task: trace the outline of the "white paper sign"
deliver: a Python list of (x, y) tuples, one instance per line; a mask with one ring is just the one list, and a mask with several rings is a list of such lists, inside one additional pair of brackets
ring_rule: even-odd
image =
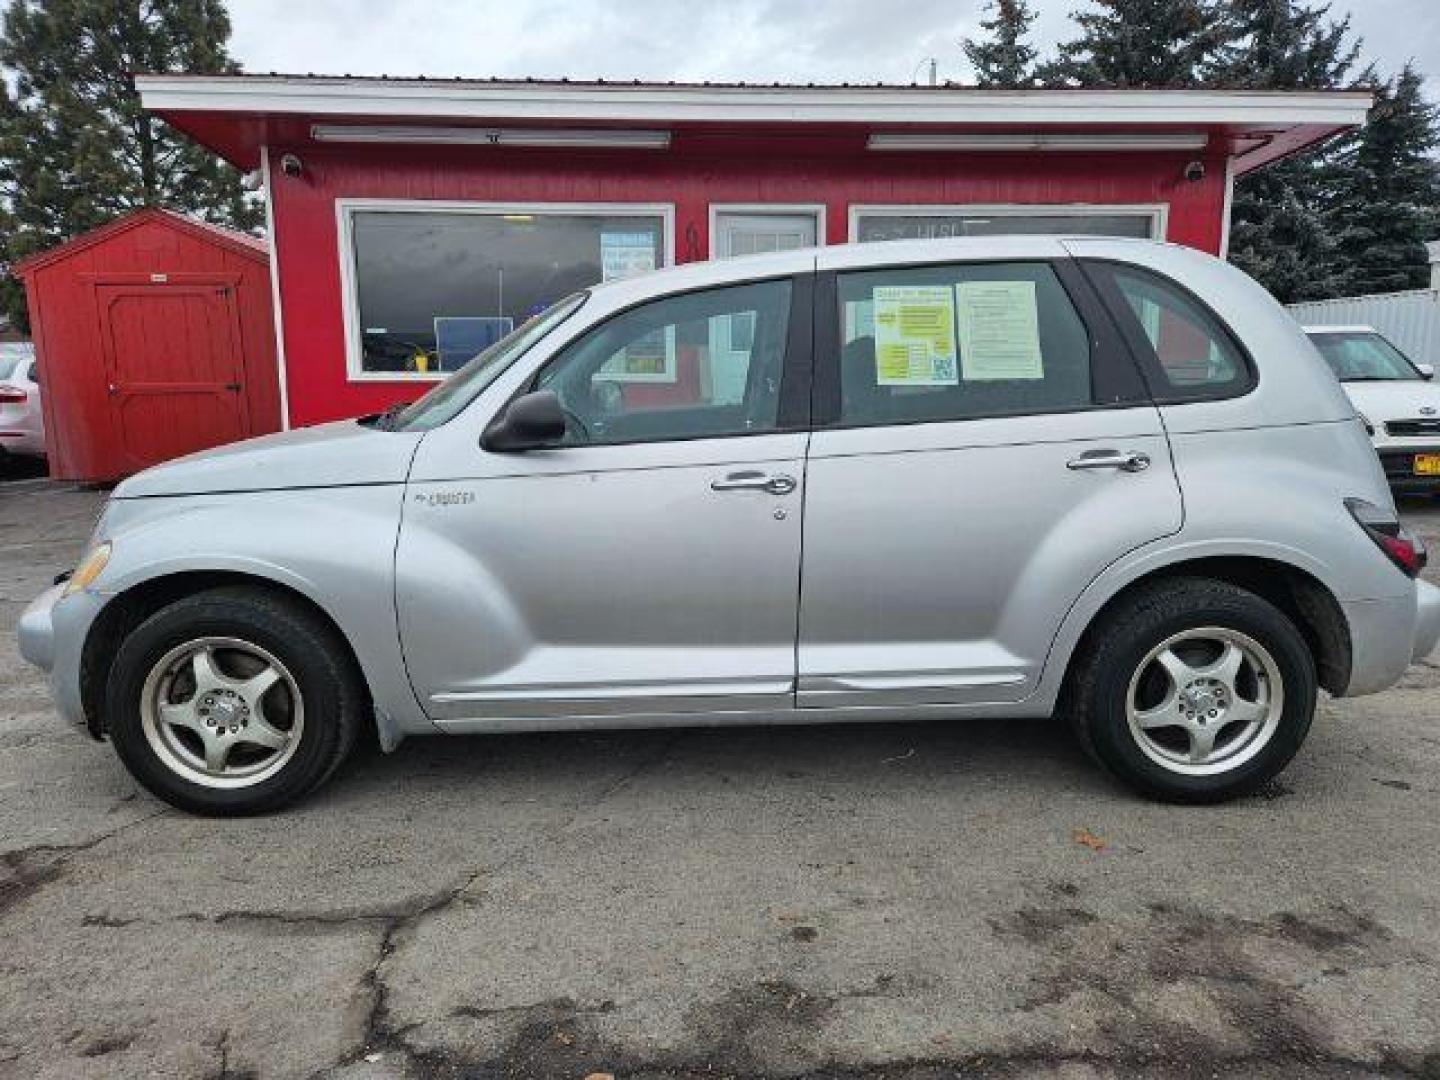
[(966, 381), (1030, 380), (1044, 378), (1043, 361), (1040, 346), (1035, 282), (1031, 281), (979, 281), (956, 284), (962, 369)]
[(632, 232), (620, 233), (602, 232), (600, 238), (602, 281), (607, 282), (650, 272), (656, 268), (654, 236), (647, 232)]
[(954, 293), (948, 286), (881, 286), (873, 289), (873, 317), (875, 338), (877, 386), (922, 386), (957, 385)]

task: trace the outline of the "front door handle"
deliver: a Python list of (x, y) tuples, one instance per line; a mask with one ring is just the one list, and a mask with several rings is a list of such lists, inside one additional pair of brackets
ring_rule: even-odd
[(757, 490), (776, 495), (784, 495), (793, 492), (798, 485), (794, 477), (783, 474), (768, 474), (755, 469), (731, 473), (724, 477), (711, 482), (711, 489), (718, 492), (745, 490)]
[(1099, 449), (1084, 452), (1078, 457), (1067, 462), (1067, 468), (1071, 470), (1086, 470), (1113, 469), (1133, 473), (1144, 471), (1150, 467), (1151, 461), (1149, 455), (1139, 452), (1126, 452), (1107, 449)]

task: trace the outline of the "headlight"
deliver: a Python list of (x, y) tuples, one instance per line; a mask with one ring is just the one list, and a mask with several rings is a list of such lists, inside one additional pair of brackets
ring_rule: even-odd
[(68, 580), (62, 595), (69, 596), (86, 588), (98, 578), (107, 565), (111, 552), (111, 543), (105, 542), (91, 549), (80, 562)]
[(1361, 421), (1368, 435), (1375, 436), (1375, 427), (1368, 418), (1364, 414), (1357, 411), (1357, 415)]

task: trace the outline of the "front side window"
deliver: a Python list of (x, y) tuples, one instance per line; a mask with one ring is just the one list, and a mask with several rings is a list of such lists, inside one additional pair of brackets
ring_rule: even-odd
[(1091, 347), (1086, 328), (1054, 270), (1046, 263), (947, 264), (943, 265), (846, 273), (839, 276), (841, 424), (862, 426), (1067, 411), (1092, 405)]
[(777, 424), (790, 304), (791, 283), (778, 280), (687, 293), (658, 299), (621, 313), (574, 342), (548, 364), (534, 386), (557, 392), (570, 422), (565, 444), (574, 446), (734, 435), (774, 430)]
[(599, 282), (654, 270), (663, 264), (664, 220), (660, 214), (584, 213), (482, 213), (453, 210), (348, 210), (355, 342), (360, 375), (409, 374), (434, 375), (457, 371), (473, 357), (564, 298)]
[(1397, 349), (1377, 333), (1355, 331), (1351, 332), (1317, 333), (1311, 337), (1324, 358), (1340, 380), (1345, 382), (1366, 381), (1396, 381), (1419, 380), (1423, 377)]
[(1184, 289), (1162, 276), (1133, 266), (1102, 265), (1101, 272), (1109, 275), (1124, 305), (1122, 315), (1128, 312), (1152, 352), (1161, 385), (1155, 388), (1156, 397), (1163, 401), (1178, 401), (1231, 396), (1246, 392), (1252, 384), (1250, 372), (1235, 339), (1212, 313)]
[(457, 372), (417, 400), (391, 414), (381, 414), (381, 426), (387, 430), (408, 431), (430, 430), (448, 422), (466, 408), (478, 395), (515, 362), (583, 305), (586, 299), (585, 294), (578, 294), (561, 301), (478, 354)]

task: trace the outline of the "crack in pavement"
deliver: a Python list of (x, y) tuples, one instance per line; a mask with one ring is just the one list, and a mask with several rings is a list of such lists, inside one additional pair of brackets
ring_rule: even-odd
[(164, 808), (126, 823), (89, 840), (72, 844), (41, 844), (0, 852), (0, 866), (6, 873), (0, 880), (0, 919), (10, 909), (32, 896), (63, 875), (74, 858), (125, 832), (169, 813), (168, 808)]

